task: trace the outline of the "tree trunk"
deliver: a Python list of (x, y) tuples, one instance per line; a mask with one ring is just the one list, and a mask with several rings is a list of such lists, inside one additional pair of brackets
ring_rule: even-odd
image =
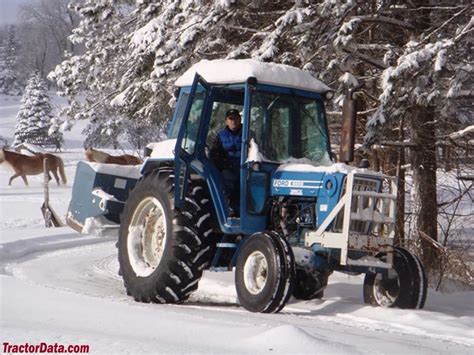
[[(406, 187), (405, 183), (406, 173), (404, 166), (406, 161), (405, 152), (405, 148), (402, 147), (397, 150), (396, 172), (397, 180), (397, 216), (395, 230), (395, 243), (399, 245), (403, 245), (405, 241), (405, 210), (406, 206), (405, 201), (405, 195)], [(405, 139), (405, 121), (403, 116), (400, 121), (398, 135), (398, 140), (402, 143)]]
[[(415, 193), (413, 211), (415, 218), (415, 226), (417, 233), (423, 233), (437, 241), (437, 205), (436, 182), (436, 145), (434, 115), (434, 109), (420, 106), (415, 106), (411, 116), (410, 124), (411, 126), (411, 141), (416, 144), (416, 148), (412, 150), (411, 155), (413, 170), (414, 189)], [(422, 256), (425, 266), (429, 267), (434, 265), (436, 258), (436, 254), (431, 243), (421, 238), (421, 244), (423, 252)]]
[(397, 214), (395, 230), (395, 244), (403, 245), (405, 240), (405, 191), (405, 170), (403, 167), (405, 164), (405, 152), (403, 148), (398, 150), (397, 171), (396, 175), (398, 179), (397, 180)]
[[(401, 169), (402, 162), (401, 160), (404, 150), (400, 147), (386, 147), (384, 150), (384, 157), (383, 172), (388, 175), (397, 177), (397, 209), (396, 214), (395, 237), (394, 244), (398, 245), (402, 244), (404, 239), (404, 229), (405, 205), (404, 201), (405, 195), (405, 187), (404, 189), (405, 178), (404, 169)], [(395, 137), (389, 137), (389, 139), (393, 139)]]

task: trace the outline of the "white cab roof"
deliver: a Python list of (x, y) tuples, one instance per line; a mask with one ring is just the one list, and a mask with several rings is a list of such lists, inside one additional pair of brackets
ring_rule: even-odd
[(244, 59), (240, 60), (202, 60), (194, 65), (189, 69), (177, 80), (175, 84), (180, 87), (187, 86), (191, 86), (196, 73), (202, 76), (207, 82), (215, 84), (227, 84), (242, 83), (246, 82), (249, 77), (255, 77), (259, 83), (294, 88), (320, 93), (326, 92), (331, 89), (323, 83), (312, 76), (310, 72), (286, 65), (273, 63), (267, 63), (249, 59)]

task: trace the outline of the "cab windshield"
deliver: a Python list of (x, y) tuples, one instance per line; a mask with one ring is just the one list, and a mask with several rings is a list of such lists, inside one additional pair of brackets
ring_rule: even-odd
[(317, 164), (326, 165), (330, 160), (328, 152), (329, 146), (323, 103), (315, 99), (287, 94), (264, 92), (254, 92), (251, 101), (250, 138), (254, 139), (265, 160), (281, 163), (295, 161), (305, 158)]

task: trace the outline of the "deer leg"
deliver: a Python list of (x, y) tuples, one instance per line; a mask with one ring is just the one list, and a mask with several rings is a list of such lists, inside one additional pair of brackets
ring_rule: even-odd
[(18, 177), (19, 176), (21, 176), (26, 186), (28, 186), (28, 183), (25, 175), (21, 175), (20, 173), (15, 173), (17, 174), (12, 175), (10, 179), (9, 180), (9, 184), (7, 185), (11, 186), (12, 180)]
[(12, 180), (21, 175), (17, 174), (15, 174), (10, 177), (8, 185), (11, 186)]
[(60, 186), (60, 182), (58, 174), (56, 170), (52, 170), (51, 172), (52, 172), (54, 177), (56, 181), (58, 186)]

